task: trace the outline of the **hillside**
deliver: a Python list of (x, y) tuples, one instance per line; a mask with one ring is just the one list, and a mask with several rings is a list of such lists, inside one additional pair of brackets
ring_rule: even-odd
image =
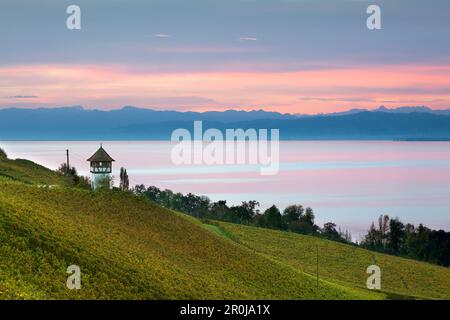
[(366, 269), (368, 265), (376, 264), (381, 268), (382, 276), (382, 290), (391, 298), (402, 298), (414, 297), (428, 299), (438, 298), (443, 299), (450, 299), (450, 269), (422, 262), (397, 257), (366, 250), (360, 248), (326, 240), (292, 233), (231, 224), (221, 222), (216, 224), (225, 234), (244, 246), (250, 249), (283, 262), (292, 267), (310, 274), (316, 274), (317, 248), (319, 260), (319, 273), (321, 278), (349, 287), (364, 288), (367, 278)]
[(28, 160), (20, 159), (12, 160), (10, 159), (0, 158), (0, 177), (5, 177), (14, 180), (29, 184), (46, 185), (56, 185), (64, 183), (64, 178), (55, 172), (35, 163)]
[[(398, 294), (428, 298), (448, 298), (450, 294), (450, 270), (423, 263), (362, 251), (352, 255), (346, 253), (356, 251), (353, 247), (292, 234), (220, 223), (206, 224), (187, 216), (160, 207), (148, 200), (118, 191), (96, 192), (66, 187), (62, 178), (49, 170), (26, 161), (0, 160), (0, 272), (0, 299), (207, 299), (364, 299), (399, 298)], [(398, 282), (386, 283), (388, 293), (377, 293), (365, 289), (365, 269), (375, 255), (376, 261), (397, 268), (395, 272), (403, 271), (410, 290), (402, 290)], [(82, 290), (70, 291), (65, 286), (67, 277), (66, 268), (72, 264), (80, 265), (82, 275)], [(318, 291), (315, 278), (314, 247), (318, 241), (327, 248), (322, 251), (320, 269), (323, 274)], [(48, 189), (44, 184), (60, 185)], [(386, 279), (396, 278), (385, 273)]]

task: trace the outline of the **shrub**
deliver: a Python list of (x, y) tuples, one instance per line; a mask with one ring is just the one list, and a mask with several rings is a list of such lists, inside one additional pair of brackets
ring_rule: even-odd
[(7, 159), (7, 155), (5, 151), (0, 147), (0, 159)]

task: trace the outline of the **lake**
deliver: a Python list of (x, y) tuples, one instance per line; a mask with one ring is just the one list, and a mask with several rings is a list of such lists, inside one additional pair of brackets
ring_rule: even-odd
[[(141, 141), (103, 141), (103, 146), (116, 161), (113, 165), (116, 185), (120, 167), (127, 168), (131, 185), (138, 184), (153, 185), (179, 192), (206, 195), (214, 201), (225, 199), (230, 204), (235, 204), (248, 200), (258, 200), (263, 209), (275, 203), (280, 209), (290, 204), (301, 204), (314, 208), (316, 221), (319, 225), (332, 220), (344, 229), (348, 229), (356, 240), (367, 230), (371, 222), (381, 214), (400, 217), (403, 222), (422, 223), (432, 228), (450, 230), (450, 142), (400, 142), (376, 141), (280, 141), (280, 169), (278, 175), (261, 176), (259, 166), (251, 165), (176, 165), (171, 162), (171, 151), (174, 145), (169, 142)], [(100, 143), (91, 141), (7, 142), (0, 142), (11, 158), (26, 158), (55, 170), (66, 159), (65, 150), (70, 149), (70, 161), (82, 175), (89, 175), (89, 164), (85, 160), (98, 149)]]

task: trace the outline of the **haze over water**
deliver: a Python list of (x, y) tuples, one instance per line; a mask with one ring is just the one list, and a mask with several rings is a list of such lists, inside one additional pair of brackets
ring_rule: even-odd
[[(400, 142), (378, 141), (292, 141), (280, 142), (280, 172), (275, 176), (260, 176), (260, 167), (253, 165), (174, 165), (171, 160), (171, 150), (173, 146), (170, 142), (140, 141), (103, 141), (103, 146), (116, 161), (113, 165), (116, 185), (120, 167), (127, 168), (131, 185), (139, 184), (154, 185), (162, 189), (167, 188), (177, 192), (206, 195), (214, 201), (226, 199), (229, 205), (249, 200), (259, 200), (262, 210), (275, 203), (281, 209), (290, 204), (300, 204), (313, 207), (318, 225), (331, 221), (352, 232), (354, 239), (358, 239), (381, 213), (394, 217), (398, 215), (403, 222), (423, 223), (430, 228), (450, 230), (450, 142)], [(55, 170), (65, 159), (65, 150), (70, 149), (70, 161), (82, 175), (89, 175), (89, 164), (85, 160), (98, 149), (100, 142), (84, 141), (64, 141), (40, 142), (1, 142), (1, 146), (6, 150), (10, 158), (26, 158)]]

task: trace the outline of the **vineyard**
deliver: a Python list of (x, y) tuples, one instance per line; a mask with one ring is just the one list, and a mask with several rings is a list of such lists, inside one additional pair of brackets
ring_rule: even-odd
[[(28, 161), (0, 159), (0, 299), (375, 299), (398, 298), (450, 298), (450, 269), (380, 254), (329, 241), (283, 232), (210, 221), (203, 221), (165, 209), (146, 199), (129, 193), (116, 190), (95, 192), (67, 186), (63, 177), (52, 171)], [(381, 293), (365, 289), (366, 267), (376, 262), (383, 268)], [(81, 270), (82, 286), (80, 290), (70, 290), (66, 288), (67, 266), (78, 265)], [(316, 250), (319, 246), (319, 282), (316, 278)]]

